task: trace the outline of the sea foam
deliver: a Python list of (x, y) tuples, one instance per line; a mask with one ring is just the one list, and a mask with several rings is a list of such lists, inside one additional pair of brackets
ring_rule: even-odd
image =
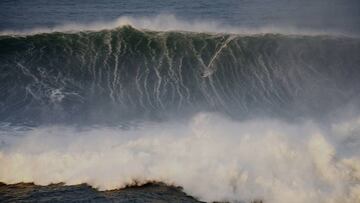
[(63, 182), (69, 185), (74, 184), (87, 183), (101, 190), (120, 188), (130, 185), (141, 184), (151, 181), (159, 181), (173, 185), (182, 186), (187, 193), (205, 201), (249, 201), (260, 198), (266, 202), (280, 203), (291, 202), (295, 203), (314, 202), (360, 202), (360, 119), (356, 118), (328, 124), (320, 124), (309, 121), (291, 123), (273, 119), (258, 119), (243, 121), (235, 121), (214, 113), (200, 113), (186, 121), (171, 121), (159, 123), (144, 123), (134, 128), (125, 130), (114, 127), (96, 127), (81, 129), (74, 127), (58, 126), (36, 127), (29, 130), (17, 130), (10, 128), (1, 131), (0, 164), (0, 181), (7, 183), (32, 182), (42, 185)]

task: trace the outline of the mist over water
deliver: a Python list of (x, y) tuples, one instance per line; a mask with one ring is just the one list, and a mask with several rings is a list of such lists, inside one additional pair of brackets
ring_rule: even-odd
[(121, 188), (127, 185), (146, 183), (148, 181), (160, 181), (168, 184), (184, 186), (184, 192), (206, 201), (250, 201), (256, 199), (263, 199), (268, 202), (358, 202), (360, 193), (359, 183), (360, 177), (359, 118), (323, 125), (308, 121), (294, 124), (272, 119), (258, 119), (241, 122), (229, 119), (217, 114), (199, 113), (188, 121), (178, 122), (144, 123), (133, 129), (128, 130), (106, 127), (96, 127), (85, 129), (63, 126), (39, 127), (20, 132), (16, 131), (2, 132), (2, 143), (0, 179), (6, 183), (31, 182), (44, 185), (59, 182), (70, 184), (87, 183), (101, 190)]
[(161, 0), (147, 1), (139, 0), (125, 1), (109, 0), (105, 1), (65, 0), (50, 3), (44, 0), (37, 0), (31, 1), (20, 0), (16, 1), (0, 1), (0, 30), (6, 30), (10, 29), (21, 30), (26, 30), (40, 27), (53, 28), (60, 25), (75, 24), (87, 24), (95, 22), (111, 22), (122, 16), (137, 18), (143, 17), (147, 19), (151, 19), (159, 15), (173, 15), (183, 21), (190, 23), (197, 21), (216, 23), (227, 26), (239, 28), (286, 27), (294, 28), (298, 30), (316, 30), (325, 32), (340, 31), (344, 33), (360, 34), (360, 15), (359, 11), (360, 4), (358, 0), (311, 0), (299, 1), (277, 0), (214, 0), (210, 1), (206, 0), (169, 0), (165, 2)]
[[(67, 1), (46, 5), (40, 1), (15, 3), (5, 1), (0, 3), (0, 12), (6, 18), (0, 18), (0, 181), (8, 184), (27, 182), (43, 185), (62, 182), (68, 185), (86, 183), (100, 190), (116, 189), (155, 181), (182, 187), (186, 193), (204, 201), (250, 202), (257, 199), (272, 203), (298, 202), (351, 203), (360, 202), (360, 81), (360, 46), (359, 29), (355, 26), (360, 20), (359, 14), (354, 11), (359, 2), (320, 1), (289, 3), (287, 9), (281, 10), (282, 1), (245, 1), (213, 2), (197, 1), (171, 5), (167, 2), (150, 4), (138, 1), (130, 3), (89, 3), (87, 9), (79, 9), (84, 2), (78, 1), (70, 5)], [(35, 11), (39, 12), (25, 24), (24, 18)], [(18, 8), (33, 8), (26, 11), (15, 17)], [(50, 16), (50, 8), (61, 10)], [(98, 8), (107, 13), (102, 15), (94, 11)]]

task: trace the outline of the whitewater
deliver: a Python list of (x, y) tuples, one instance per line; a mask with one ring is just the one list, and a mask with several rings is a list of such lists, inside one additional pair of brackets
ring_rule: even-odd
[(242, 122), (234, 121), (215, 114), (200, 113), (186, 122), (147, 123), (132, 129), (124, 130), (112, 127), (96, 127), (85, 129), (63, 126), (39, 127), (18, 132), (11, 128), (1, 132), (2, 141), (0, 159), (1, 165), (0, 180), (6, 183), (31, 182), (42, 185), (63, 182), (69, 185), (87, 183), (96, 188), (103, 190), (122, 188), (131, 185), (139, 185), (153, 181), (159, 181), (171, 185), (181, 185), (185, 192), (205, 201), (244, 201), (249, 202), (255, 199), (261, 199), (267, 202), (359, 202), (360, 156), (358, 135), (360, 122), (359, 118), (332, 124), (326, 128), (311, 122), (292, 124), (275, 120), (251, 120)]
[(68, 185), (86, 183), (99, 190), (117, 189), (156, 181), (170, 185), (181, 186), (186, 193), (202, 201), (250, 202), (256, 200), (273, 203), (298, 202), (351, 203), (360, 202), (360, 120), (359, 112), (360, 39), (356, 36), (346, 33), (268, 27), (253, 29), (224, 27), (216, 23), (181, 21), (172, 16), (159, 16), (152, 19), (124, 17), (110, 23), (95, 23), (88, 25), (65, 25), (50, 29), (35, 29), (24, 31), (1, 31), (0, 39), (0, 181), (8, 184), (27, 182), (43, 185), (62, 182)]

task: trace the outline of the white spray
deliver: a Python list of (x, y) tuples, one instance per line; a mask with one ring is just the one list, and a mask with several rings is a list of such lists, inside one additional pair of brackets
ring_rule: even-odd
[(293, 124), (275, 120), (234, 121), (215, 114), (200, 113), (187, 122), (146, 123), (135, 129), (128, 130), (106, 127), (100, 127), (82, 130), (63, 126), (41, 127), (26, 131), (13, 130), (1, 131), (0, 138), (0, 181), (7, 183), (28, 182), (44, 185), (60, 182), (71, 184), (87, 183), (101, 190), (121, 188), (136, 182), (141, 184), (150, 181), (159, 181), (174, 185), (182, 186), (187, 193), (205, 201), (250, 201), (259, 198), (271, 203), (339, 202), (346, 203), (360, 202), (360, 119), (355, 119), (322, 127), (312, 122)]

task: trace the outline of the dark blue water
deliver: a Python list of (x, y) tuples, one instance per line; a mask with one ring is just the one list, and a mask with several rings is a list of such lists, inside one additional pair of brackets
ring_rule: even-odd
[(345, 33), (360, 33), (360, 1), (356, 0), (310, 0), (300, 1), (278, 0), (192, 0), (169, 0), (165, 1), (161, 0), (139, 0), (125, 1), (107, 0), (103, 1), (97, 0), (76, 0), (49, 1), (45, 0), (2, 0), (0, 3), (0, 30), (11, 29), (17, 29), (17, 30), (41, 27), (51, 27), (71, 23), (87, 23), (99, 21), (106, 22), (114, 20), (122, 16), (142, 17), (145, 16), (155, 16), (161, 14), (169, 14), (174, 15), (180, 19), (187, 21), (199, 20), (209, 22), (218, 22), (225, 25), (229, 25), (239, 27), (261, 27), (265, 26), (292, 27), (304, 29), (312, 29), (324, 31), (335, 31)]

